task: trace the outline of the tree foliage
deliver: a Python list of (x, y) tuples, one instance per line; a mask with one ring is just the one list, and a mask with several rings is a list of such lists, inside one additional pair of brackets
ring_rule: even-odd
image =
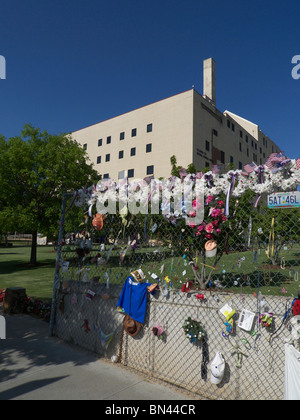
[(91, 185), (98, 178), (98, 174), (88, 162), (88, 156), (81, 146), (69, 135), (64, 134), (52, 135), (30, 125), (25, 125), (20, 136), (14, 137), (7, 140), (0, 136), (0, 222), (2, 231), (32, 232), (33, 236), (33, 243), (31, 257), (31, 263), (36, 264), (36, 236), (38, 232), (48, 236), (53, 236), (58, 230), (58, 222), (60, 218), (60, 212), (63, 192), (70, 192), (82, 187)]

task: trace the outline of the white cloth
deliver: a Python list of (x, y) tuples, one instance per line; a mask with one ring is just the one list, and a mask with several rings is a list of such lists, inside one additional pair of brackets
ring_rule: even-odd
[(296, 350), (294, 346), (290, 344), (285, 344), (285, 374), (284, 397), (285, 400), (300, 400), (300, 352)]

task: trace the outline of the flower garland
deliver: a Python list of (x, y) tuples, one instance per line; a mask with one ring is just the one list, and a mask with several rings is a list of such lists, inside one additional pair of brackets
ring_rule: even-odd
[[(178, 178), (173, 176), (162, 180), (135, 180), (131, 182), (124, 180), (117, 182), (107, 179), (101, 180), (98, 184), (77, 191), (74, 201), (76, 206), (81, 207), (88, 206), (90, 217), (92, 213), (92, 208), (96, 205), (98, 213), (109, 212), (115, 213), (115, 203), (121, 203), (120, 214), (128, 205), (129, 213), (137, 202), (146, 207), (150, 201), (153, 206), (160, 206), (161, 210), (167, 210), (167, 217), (171, 219), (186, 216), (185, 210), (188, 203), (183, 203), (181, 208), (176, 208), (170, 204), (171, 198), (180, 200), (183, 192), (183, 182), (188, 191), (194, 190), (195, 196), (216, 197), (223, 193), (228, 196), (241, 197), (245, 191), (250, 190), (260, 195), (264, 193), (270, 194), (279, 190), (283, 192), (296, 190), (300, 182), (300, 173), (299, 160), (287, 159), (276, 167), (269, 164), (257, 166), (253, 164), (251, 170), (244, 170), (230, 171), (225, 174), (215, 173), (211, 171), (205, 174), (199, 173), (192, 175), (187, 173), (184, 177)], [(108, 201), (113, 208), (105, 206)]]
[(192, 320), (189, 316), (184, 322), (183, 327), (185, 334), (185, 335), (189, 340), (190, 342), (195, 344), (197, 341), (201, 341), (204, 336), (205, 338), (206, 334), (206, 333), (202, 326), (200, 322), (195, 320)]

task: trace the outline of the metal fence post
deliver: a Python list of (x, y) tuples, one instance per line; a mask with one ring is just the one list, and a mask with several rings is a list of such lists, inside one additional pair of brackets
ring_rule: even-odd
[(59, 228), (58, 243), (56, 258), (55, 269), (55, 273), (53, 286), (53, 290), (51, 306), (50, 325), (50, 336), (53, 336), (54, 324), (55, 324), (56, 308), (57, 304), (56, 300), (57, 292), (57, 286), (60, 280), (60, 269), (59, 264), (61, 257), (62, 245), (64, 234), (65, 217), (66, 207), (67, 198), (68, 194), (64, 192), (63, 197), (61, 209), (61, 216), (59, 224)]

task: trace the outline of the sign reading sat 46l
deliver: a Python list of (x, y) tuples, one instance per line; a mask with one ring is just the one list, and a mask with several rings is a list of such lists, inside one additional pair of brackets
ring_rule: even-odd
[(295, 208), (300, 207), (300, 191), (294, 191), (296, 192), (276, 193), (272, 194), (268, 196), (268, 207), (273, 209), (280, 208)]

